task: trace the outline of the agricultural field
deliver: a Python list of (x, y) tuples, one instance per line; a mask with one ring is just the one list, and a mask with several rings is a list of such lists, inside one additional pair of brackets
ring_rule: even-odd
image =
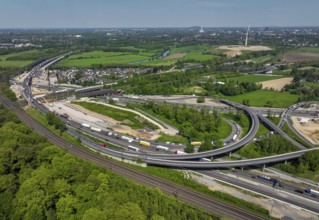
[(226, 51), (223, 53), (228, 56), (226, 57), (233, 57), (238, 56), (245, 52), (249, 51), (267, 51), (272, 49), (266, 46), (242, 46), (234, 45), (232, 46), (221, 46), (217, 48), (217, 49)]
[[(253, 92), (252, 92), (235, 96), (223, 96), (223, 99), (224, 98), (235, 102), (242, 103), (244, 99), (249, 100), (249, 104), (252, 106), (261, 107), (267, 106), (271, 107), (282, 108), (288, 107), (292, 105), (298, 101), (299, 96), (297, 95), (291, 94), (287, 92), (279, 92), (267, 90), (258, 90)], [(268, 105), (271, 103), (271, 106)]]
[(179, 60), (175, 58), (173, 59), (160, 59), (154, 60), (147, 62), (140, 63), (141, 66), (171, 66), (175, 64), (175, 63)]
[(58, 64), (58, 66), (63, 67), (90, 67), (93, 65), (106, 65), (119, 64), (119, 65), (123, 64), (127, 64), (138, 61), (145, 60), (152, 58), (153, 53), (147, 53), (143, 52), (139, 53), (127, 52), (109, 52), (97, 51), (93, 51), (91, 52), (87, 52), (74, 55), (70, 56), (68, 59), (64, 60)]
[[(196, 62), (200, 62), (210, 60), (218, 59), (221, 57), (217, 55), (205, 54), (205, 52), (210, 50), (214, 47), (207, 45), (202, 46), (190, 46), (175, 48), (171, 50), (169, 56), (163, 59), (152, 59), (157, 57), (159, 55), (159, 51), (155, 50), (144, 50), (133, 47), (124, 47), (118, 48), (123, 50), (127, 49), (127, 52), (112, 52), (96, 51), (86, 52), (70, 56), (70, 57), (63, 61), (58, 64), (59, 67), (90, 67), (93, 65), (123, 65), (128, 64), (146, 66), (170, 66), (174, 64), (179, 60), (191, 60)], [(137, 50), (135, 52), (131, 50)], [(145, 62), (138, 62), (143, 61)]]
[(286, 62), (293, 62), (310, 61), (319, 60), (319, 48), (317, 47), (307, 47), (303, 48), (300, 48), (288, 51), (286, 54), (284, 54), (283, 60)]
[(211, 60), (219, 59), (221, 57), (214, 53), (214, 55), (210, 54), (206, 54), (206, 52), (213, 50), (215, 48), (213, 46), (205, 45), (197, 45), (195, 46), (188, 46), (175, 48), (171, 50), (169, 56), (163, 59), (160, 59), (144, 63), (141, 65), (146, 65), (146, 66), (150, 65), (161, 66), (170, 66), (177, 62), (179, 60), (183, 61), (187, 60), (191, 60), (196, 62), (200, 62), (204, 61)]
[(45, 51), (31, 50), (29, 51), (21, 52), (17, 53), (13, 53), (4, 55), (0, 55), (0, 67), (6, 68), (7, 67), (24, 67), (30, 64), (43, 57), (45, 57), (48, 55)]
[(270, 80), (262, 82), (261, 81), (262, 87), (263, 89), (267, 89), (271, 88), (275, 90), (279, 91), (284, 88), (284, 86), (292, 83), (293, 79), (293, 77), (285, 77), (285, 78)]
[(212, 48), (212, 46), (206, 45), (196, 45), (192, 46), (188, 46), (175, 48), (171, 50), (171, 52), (172, 54), (177, 53), (188, 53), (196, 51), (203, 51), (208, 50)]
[(279, 79), (283, 78), (283, 76), (273, 75), (243, 75), (241, 76), (233, 77), (225, 79), (228, 81), (234, 81), (239, 83), (244, 82), (256, 82), (254, 83), (265, 81)]

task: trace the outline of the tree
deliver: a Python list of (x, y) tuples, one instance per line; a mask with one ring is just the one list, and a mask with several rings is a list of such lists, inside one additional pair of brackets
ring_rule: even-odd
[(250, 100), (248, 99), (243, 99), (242, 104), (248, 106), (250, 106)]
[(205, 97), (203, 96), (201, 96), (197, 98), (197, 103), (204, 103), (205, 101)]
[(185, 150), (183, 150), (187, 153), (193, 153), (194, 151), (194, 146), (192, 146), (189, 142), (186, 146)]
[(113, 219), (118, 220), (124, 220), (122, 219), (129, 220), (144, 220), (145, 218), (145, 216), (140, 208), (136, 203), (130, 202), (125, 204), (124, 204), (117, 209), (113, 216)]
[(319, 168), (319, 162), (318, 164), (319, 158), (319, 150), (315, 150), (315, 151), (308, 152), (301, 157), (301, 160), (304, 165), (307, 166), (310, 171), (317, 171)]

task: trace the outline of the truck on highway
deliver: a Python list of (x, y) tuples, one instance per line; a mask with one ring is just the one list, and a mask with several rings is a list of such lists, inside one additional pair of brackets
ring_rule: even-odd
[(128, 144), (128, 149), (131, 150), (138, 152), (139, 150), (139, 148), (129, 145)]
[(202, 142), (200, 141), (195, 141), (191, 142), (191, 145), (196, 146), (198, 146), (202, 144)]
[(207, 158), (200, 158), (199, 161), (202, 162), (211, 162), (211, 160)]
[(234, 141), (235, 141), (238, 135), (236, 134), (235, 134), (232, 139)]
[(101, 132), (101, 129), (99, 128), (91, 127), (91, 129), (92, 131)]
[(107, 147), (107, 145), (108, 144), (104, 143), (99, 144), (102, 146), (100, 147)]
[(91, 126), (90, 125), (85, 123), (81, 123), (81, 126), (86, 128), (90, 128)]
[(133, 142), (134, 139), (130, 137), (126, 136), (122, 136), (121, 138), (128, 141), (129, 143)]
[(156, 146), (157, 151), (158, 150), (161, 150), (168, 151), (169, 149), (170, 148), (163, 146), (160, 145)]
[(306, 193), (312, 195), (310, 196), (314, 196), (319, 197), (319, 191), (317, 191), (309, 188), (305, 190)]
[(173, 153), (180, 155), (186, 155), (188, 153), (181, 151), (177, 150)]
[(140, 141), (139, 144), (143, 146), (148, 147), (150, 146), (150, 143), (145, 141)]

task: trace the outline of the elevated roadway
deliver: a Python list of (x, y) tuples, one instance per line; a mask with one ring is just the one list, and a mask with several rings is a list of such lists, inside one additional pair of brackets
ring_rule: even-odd
[(12, 110), (22, 122), (29, 126), (40, 135), (47, 138), (50, 142), (67, 150), (73, 155), (80, 158), (90, 161), (98, 165), (111, 169), (120, 175), (144, 185), (158, 188), (167, 194), (174, 195), (178, 198), (190, 204), (203, 209), (210, 213), (214, 213), (218, 215), (233, 219), (239, 219), (264, 220), (268, 218), (250, 212), (237, 207), (207, 196), (184, 187), (140, 171), (134, 169), (108, 159), (100, 157), (100, 156), (93, 152), (87, 151), (71, 143), (59, 136), (53, 133), (48, 129), (32, 118), (24, 111), (15, 105), (0, 93), (0, 103)]

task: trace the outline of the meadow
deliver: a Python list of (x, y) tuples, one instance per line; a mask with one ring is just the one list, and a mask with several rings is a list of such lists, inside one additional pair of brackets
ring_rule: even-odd
[(139, 53), (125, 52), (111, 52), (97, 51), (94, 51), (90, 52), (86, 52), (74, 55), (73, 55), (59, 63), (58, 66), (63, 67), (92, 67), (92, 65), (98, 65), (127, 64), (138, 61), (150, 59), (154, 53), (149, 53), (143, 52)]
[(188, 60), (195, 62), (199, 62), (218, 59), (221, 57), (217, 55), (207, 54), (205, 54), (206, 51), (210, 51), (215, 47), (208, 45), (196, 45), (194, 46), (188, 46), (175, 48), (171, 50), (169, 55), (180, 54), (184, 54), (186, 55), (180, 58), (164, 59), (158, 59), (153, 61), (142, 63), (142, 65), (149, 66), (153, 66), (151, 65), (158, 66), (170, 66), (174, 64), (179, 60), (183, 61)]
[(319, 48), (317, 47), (304, 47), (300, 48), (287, 51), (289, 52), (287, 53), (293, 53), (291, 54), (296, 53), (319, 53)]
[(30, 64), (43, 57), (47, 56), (47, 54), (45, 51), (31, 50), (30, 51), (26, 51), (17, 53), (13, 53), (4, 55), (0, 55), (0, 67), (6, 68), (9, 67), (13, 68), (16, 67), (24, 67)]
[(241, 103), (243, 103), (243, 100), (249, 100), (249, 104), (252, 106), (261, 107), (267, 106), (269, 102), (273, 103), (271, 107), (280, 108), (285, 108), (290, 106), (297, 102), (299, 97), (298, 95), (291, 94), (287, 92), (279, 92), (268, 90), (258, 90), (253, 92), (252, 92), (235, 96), (223, 96), (223, 98), (236, 102)]

